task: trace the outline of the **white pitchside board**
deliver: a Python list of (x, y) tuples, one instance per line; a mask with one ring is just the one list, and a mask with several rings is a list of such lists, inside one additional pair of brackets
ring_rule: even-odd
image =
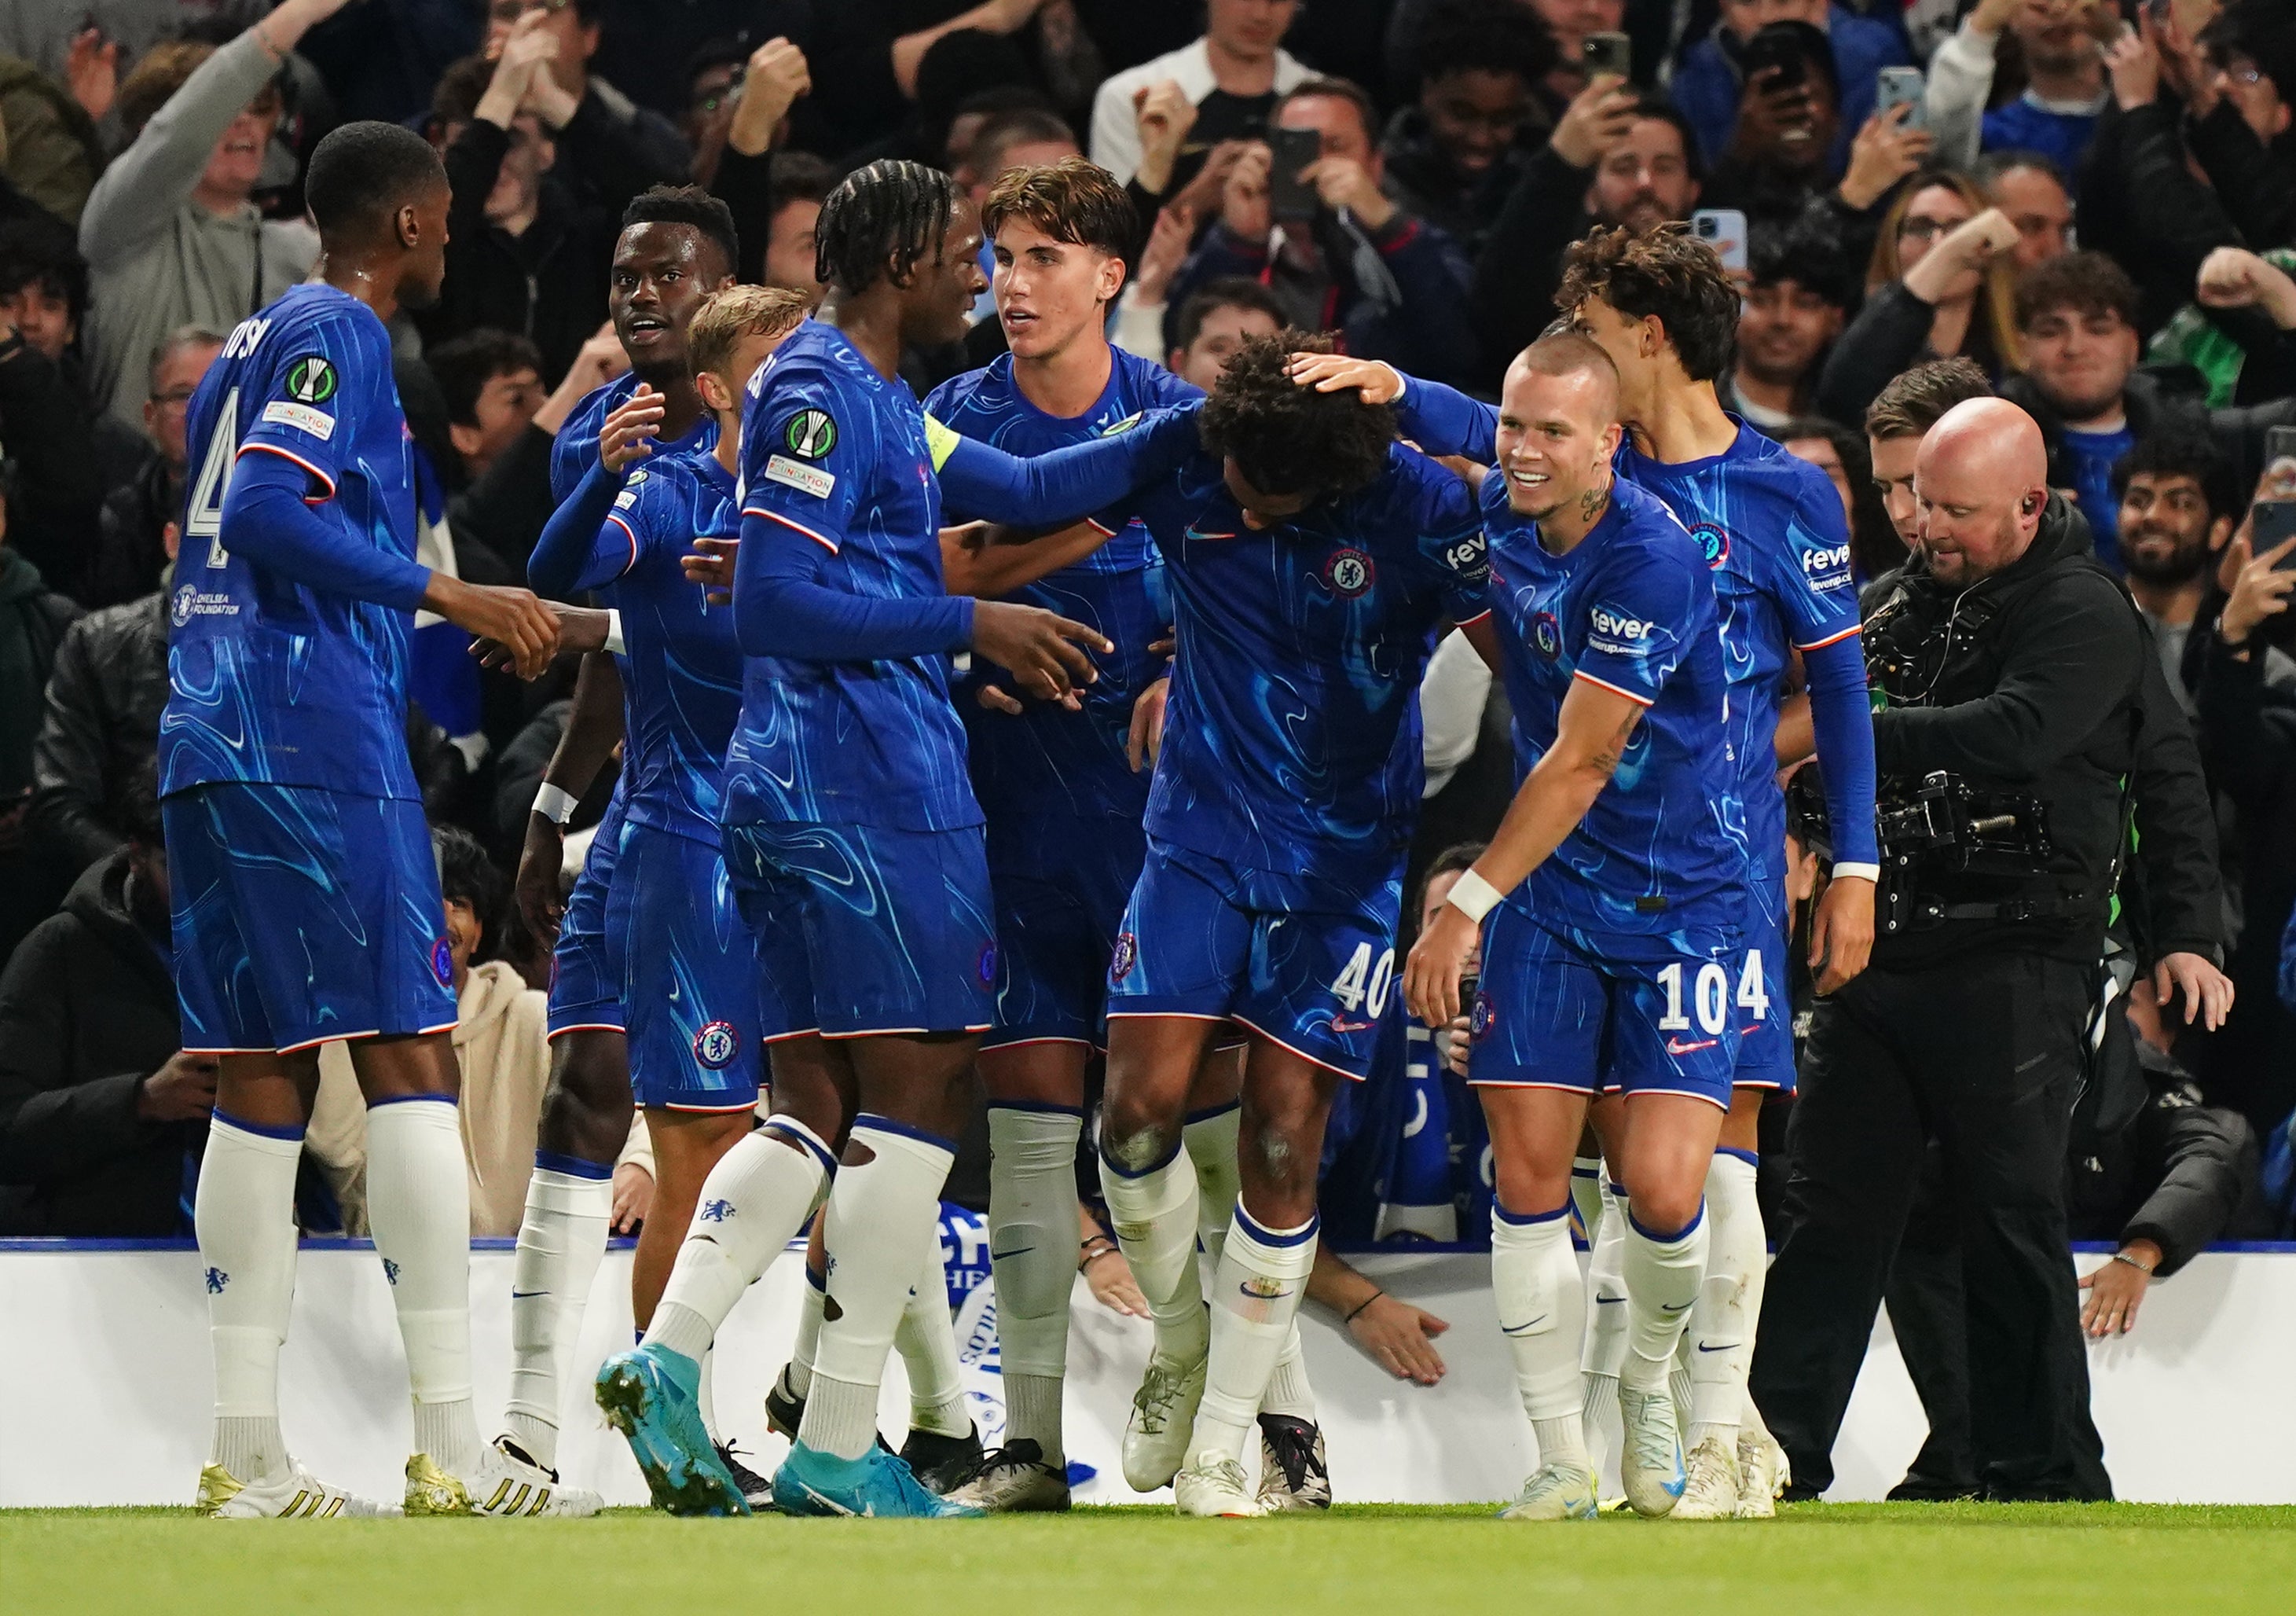
[[(193, 1251), (53, 1249), (0, 1244), (0, 1382), (20, 1391), (0, 1429), (0, 1507), (189, 1503), (206, 1449), (210, 1375), (201, 1267)], [(2285, 1353), (2296, 1333), (2296, 1251), (2209, 1253), (2152, 1292), (2133, 1337), (2090, 1349), (2096, 1417), (2119, 1496), (2145, 1502), (2296, 1503), (2296, 1407)], [(1529, 1439), (1480, 1255), (1384, 1254), (1357, 1259), (1386, 1288), (1451, 1322), (1439, 1344), (1450, 1373), (1427, 1390), (1396, 1382), (1365, 1358), (1327, 1315), (1302, 1317), (1337, 1497), (1349, 1501), (1463, 1502), (1510, 1497), (1529, 1466)], [(293, 1326), (283, 1365), (284, 1427), (295, 1453), (332, 1483), (395, 1499), (411, 1432), (402, 1354), (380, 1265), (365, 1247), (326, 1245), (301, 1252)], [(1096, 1468), (1079, 1501), (1138, 1502), (1122, 1482), (1116, 1461), (1124, 1417), (1148, 1349), (1148, 1325), (1106, 1312), (1078, 1284), (1067, 1415), (1070, 1457)], [(714, 1401), (728, 1433), (767, 1472), (784, 1448), (763, 1429), (762, 1396), (788, 1351), (802, 1281), (794, 1252), (779, 1259), (730, 1318), (718, 1349)], [(561, 1467), (570, 1481), (600, 1489), (613, 1504), (643, 1504), (644, 1485), (620, 1441), (602, 1426), (588, 1399), (588, 1373), (629, 1334), (628, 1251), (613, 1251), (601, 1271), (569, 1380)], [(1884, 1321), (1878, 1328), (1836, 1455), (1835, 1499), (1877, 1499), (1897, 1481), (1924, 1435), (1924, 1422)], [(474, 1252), (472, 1274), (477, 1395), (482, 1431), (497, 1431), (506, 1385), (511, 1252), (496, 1243)], [(983, 1426), (1001, 1424), (992, 1358), (977, 1350), (993, 1337), (993, 1299), (983, 1286), (956, 1321)], [(906, 1389), (896, 1356), (885, 1387), (889, 1431), (905, 1426)]]

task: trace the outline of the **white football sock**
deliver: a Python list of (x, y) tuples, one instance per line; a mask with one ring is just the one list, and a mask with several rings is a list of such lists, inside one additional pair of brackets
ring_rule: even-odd
[(873, 1153), (866, 1164), (841, 1166), (828, 1202), (825, 1235), (829, 1270), (823, 1325), (800, 1439), (806, 1446), (848, 1460), (865, 1456), (875, 1440), (877, 1399), (885, 1359), (919, 1271), (921, 1252), (938, 1216), (939, 1194), (954, 1159), (954, 1144), (874, 1114), (862, 1113), (855, 1121), (850, 1139)]
[(281, 1433), (277, 1397), (277, 1358), (289, 1328), (298, 1247), (292, 1201), (303, 1129), (260, 1129), (214, 1112), (195, 1193), (194, 1222), (209, 1299), (215, 1369), (215, 1407), (210, 1457), (244, 1484), (284, 1475), (291, 1464)]
[(1183, 1149), (1161, 1165), (1136, 1177), (1121, 1173), (1102, 1153), (1102, 1180), (1114, 1232), (1151, 1311), (1156, 1335), (1156, 1350), (1177, 1363), (1191, 1365), (1201, 1359), (1210, 1343), (1201, 1280), (1196, 1263), (1198, 1214), (1195, 1171), (1189, 1154)]
[(1192, 1115), (1184, 1124), (1183, 1144), (1194, 1168), (1197, 1187), (1198, 1239), (1209, 1264), (1217, 1267), (1224, 1237), (1242, 1189), (1237, 1148), (1240, 1132), (1241, 1102)]
[(1692, 1316), (1690, 1446), (1708, 1435), (1719, 1435), (1734, 1446), (1739, 1431), (1754, 1340), (1759, 1278), (1765, 1263), (1764, 1231), (1756, 1193), (1757, 1165), (1750, 1154), (1718, 1148), (1710, 1169), (1705, 1193), (1711, 1227), (1705, 1274)]
[(912, 1428), (950, 1437), (963, 1437), (973, 1429), (964, 1404), (960, 1360), (947, 1298), (945, 1261), (937, 1225), (927, 1234), (925, 1263), (915, 1280), (896, 1329), (894, 1346), (903, 1358), (910, 1388)]
[(1590, 1469), (1600, 1474), (1607, 1440), (1606, 1420), (1616, 1409), (1620, 1370), (1626, 1352), (1627, 1325), (1623, 1269), (1627, 1202), (1622, 1189), (1604, 1173), (1599, 1176), (1595, 1229), (1586, 1280), (1586, 1331), (1581, 1361), (1585, 1377), (1582, 1418), (1583, 1437), (1590, 1456)]
[(1239, 1201), (1224, 1241), (1213, 1287), (1218, 1303), (1212, 1310), (1205, 1389), (1187, 1453), (1191, 1466), (1214, 1457), (1241, 1462), (1277, 1360), (1292, 1330), (1315, 1254), (1319, 1220), (1313, 1217), (1294, 1229), (1268, 1229), (1256, 1223)]
[(1709, 1223), (1702, 1205), (1686, 1227), (1660, 1237), (1645, 1229), (1628, 1209), (1622, 1268), (1627, 1292), (1628, 1350), (1621, 1366), (1621, 1385), (1646, 1393), (1666, 1390), (1677, 1346), (1699, 1290), (1709, 1243)]
[[(562, 1361), (577, 1342), (586, 1300), (605, 1251), (611, 1214), (611, 1167), (552, 1154), (555, 1168), (537, 1164), (529, 1179), (514, 1259), (511, 1290), (512, 1369), (505, 1421), (509, 1434), (542, 1468), (555, 1468)], [(595, 1173), (568, 1170), (578, 1165)]]
[(1063, 1108), (991, 1101), (987, 1115), (991, 1145), (989, 1226), (1000, 1362), (1007, 1411), (1006, 1440), (1036, 1440), (1050, 1465), (1065, 1464), (1062, 1403), (1072, 1291), (1077, 1274), (1078, 1209), (1075, 1160), (1082, 1124), (1080, 1113)]
[(480, 1444), (472, 1398), (469, 1317), (470, 1216), (468, 1176), (455, 1103), (447, 1099), (427, 1096), (370, 1103), (368, 1116), (369, 1215), (376, 1250), (390, 1282), (408, 1362), (416, 1448), (450, 1473), (466, 1474), (477, 1465)]
[(818, 1203), (832, 1158), (826, 1145), (800, 1123), (777, 1116), (736, 1142), (711, 1168), (699, 1194), (693, 1216), (644, 1340), (701, 1362), (726, 1317), (776, 1254), (783, 1251)]
[(1499, 1322), (1513, 1361), (1520, 1395), (1538, 1441), (1540, 1464), (1586, 1465), (1587, 1456), (1581, 1423), (1582, 1378), (1579, 1361), (1587, 1304), (1571, 1241), (1568, 1204), (1529, 1217), (1517, 1217), (1494, 1201), (1492, 1227), (1492, 1284)]
[[(1210, 1267), (1217, 1272), (1230, 1220), (1242, 1192), (1237, 1150), (1242, 1107), (1239, 1102), (1190, 1116), (1184, 1127), (1184, 1144), (1197, 1175), (1198, 1241)], [(1262, 1400), (1261, 1412), (1316, 1422), (1316, 1414), (1295, 1318)]]
[(789, 1361), (784, 1369), (784, 1383), (791, 1396), (801, 1400), (809, 1395), (821, 1329), (824, 1319), (825, 1276), (815, 1272), (808, 1264), (803, 1270), (806, 1284), (801, 1295), (800, 1314)]
[(714, 1448), (725, 1446), (714, 1413), (714, 1342), (701, 1357), (696, 1394), (696, 1409), (707, 1436)]

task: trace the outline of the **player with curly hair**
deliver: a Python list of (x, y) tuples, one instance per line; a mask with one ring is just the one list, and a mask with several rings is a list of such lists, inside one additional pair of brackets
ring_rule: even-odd
[[(1451, 472), (1395, 441), (1391, 413), (1349, 395), (1319, 395), (1292, 385), (1286, 357), (1325, 341), (1295, 331), (1246, 342), (1200, 410), (1201, 450), (1125, 502), (1164, 555), (1178, 637), (1176, 672), (1147, 810), (1147, 856), (1118, 935), (1108, 982), (1108, 1076), (1100, 1140), (1103, 1179), (1119, 1240), (1150, 1305), (1158, 1340), (1123, 1442), (1126, 1479), (1143, 1492), (1171, 1482), (1182, 1513), (1210, 1516), (1258, 1513), (1240, 1462), (1293, 1322), (1316, 1246), (1316, 1184), (1324, 1124), (1338, 1080), (1364, 1079), (1393, 988), (1403, 861), (1422, 791), (1416, 690), (1434, 628), (1447, 619), (1485, 637), (1483, 542), (1472, 491)], [(1191, 1078), (1226, 1023), (1247, 1034), (1238, 1163), (1242, 1189), (1219, 1255), (1209, 1320), (1195, 1258), (1198, 1175), (1182, 1136)], [(990, 506), (980, 513), (1027, 524), (1053, 513)]]

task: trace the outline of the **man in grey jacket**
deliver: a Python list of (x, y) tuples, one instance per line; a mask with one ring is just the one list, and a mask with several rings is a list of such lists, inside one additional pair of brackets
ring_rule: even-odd
[(264, 220), (251, 201), (280, 109), (272, 81), (307, 29), (340, 9), (348, 0), (286, 0), (275, 11), (219, 49), (181, 44), (157, 45), (131, 72), (120, 93), (122, 117), (129, 122), (160, 94), (165, 99), (97, 183), (80, 219), (79, 245), (93, 271), (93, 308), (88, 333), (94, 391), (110, 411), (132, 427), (141, 422), (149, 355), (167, 333), (189, 324), (226, 332), (308, 275), (317, 239), (303, 222)]

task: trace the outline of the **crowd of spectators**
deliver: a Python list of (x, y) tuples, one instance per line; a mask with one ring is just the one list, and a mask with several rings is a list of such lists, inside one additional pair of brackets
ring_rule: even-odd
[[(2296, 497), (2269, 436), (2296, 412), (2296, 13), (2269, 0), (96, 0), (85, 7), (0, 0), (0, 1232), (174, 1233), (214, 1069), (175, 1048), (164, 867), (151, 792), (179, 508), (202, 447), (184, 441), (188, 402), (231, 328), (311, 272), (318, 242), (301, 215), (299, 165), (326, 129), (357, 116), (404, 120), (439, 149), (455, 191), (444, 296), (393, 326), (430, 562), (478, 580), (519, 578), (548, 513), (551, 439), (582, 397), (629, 365), (606, 316), (613, 243), (631, 200), (656, 185), (706, 186), (737, 221), (740, 275), (816, 295), (814, 222), (843, 173), (886, 155), (945, 167), (975, 199), (1008, 168), (1084, 153), (1126, 185), (1140, 226), (1111, 338), (1205, 387), (1243, 339), (1291, 325), (1488, 398), (1511, 357), (1552, 319), (1564, 249), (1594, 227), (1742, 216), (1739, 342), (1718, 388), (1727, 408), (1827, 472), (1841, 493), (1861, 580), (1905, 559), (1921, 399), (1997, 390), (2042, 424), (2051, 475), (2146, 619), (2217, 804), (2233, 1018), (2204, 1033), (2136, 994), (2119, 1128), (2068, 1169), (2085, 1231), (2147, 1244), (2164, 1274), (2215, 1235), (2288, 1229), (2296, 1102), (2296, 695), (2287, 548), (2253, 541), (2254, 502)], [(545, 1070), (536, 992), (548, 961), (502, 895), (537, 771), (565, 718), (570, 672), (523, 687), (418, 636), (408, 739), (439, 833), (464, 1019), (475, 1221), (508, 1231)], [(1472, 672), (1430, 687), (1429, 734), (1446, 736), (1426, 848), (1488, 833), (1505, 792), (1504, 697)], [(355, 1128), (314, 1132), (313, 1226), (357, 1226)], [(1357, 1150), (1339, 1230), (1392, 1227), (1393, 1151)], [(905, 357), (919, 391), (1004, 349), (988, 298), (965, 343)], [(1351, 1107), (1371, 1131), (1439, 1062)], [(1479, 1194), (1464, 1136), (1452, 1142), (1459, 1209)]]

